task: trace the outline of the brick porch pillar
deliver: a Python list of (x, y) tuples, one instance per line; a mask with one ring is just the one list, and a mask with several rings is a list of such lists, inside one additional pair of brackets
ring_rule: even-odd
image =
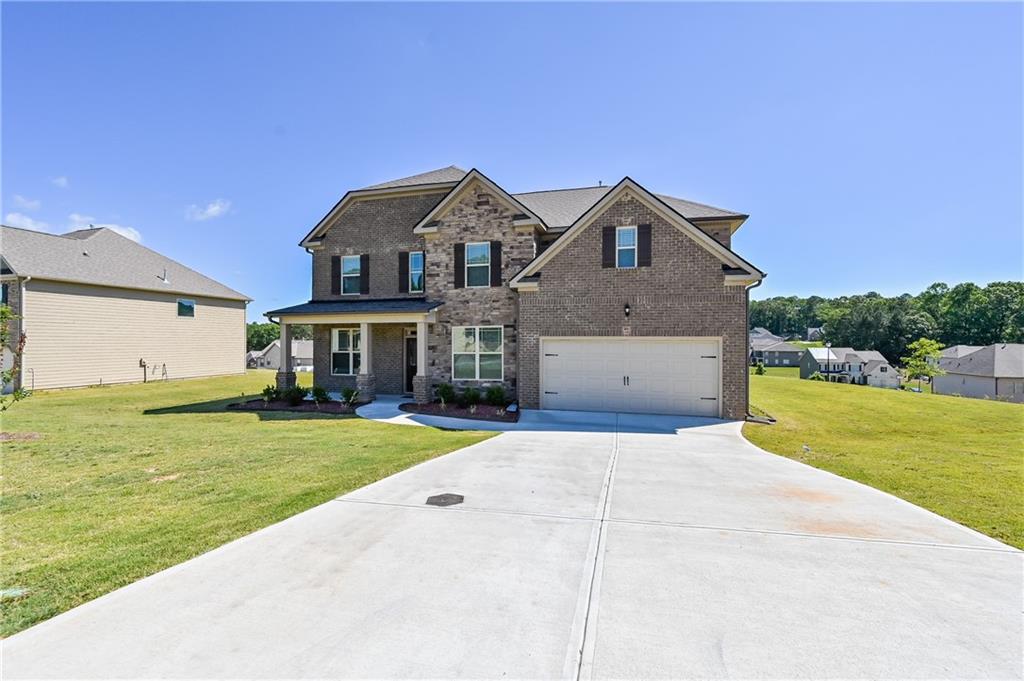
[(357, 388), (359, 392), (359, 401), (373, 401), (376, 396), (376, 382), (373, 370), (372, 343), (372, 324), (363, 321), (360, 325), (360, 345), (361, 361), (360, 368), (357, 378)]
[(432, 401), (432, 392), (429, 379), (427, 375), (427, 322), (417, 322), (417, 365), (417, 372), (412, 381), (414, 399), (416, 403), (424, 404)]
[(283, 390), (296, 386), (296, 377), (292, 367), (291, 331), (290, 326), (281, 320), (279, 324), (280, 332), (280, 365), (276, 377), (276, 385), (278, 389)]

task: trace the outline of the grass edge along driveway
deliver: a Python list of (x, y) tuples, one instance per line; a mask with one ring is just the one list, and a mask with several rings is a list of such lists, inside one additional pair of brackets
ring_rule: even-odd
[(452, 431), (382, 424), (353, 417), (282, 413), (270, 414), (226, 412), (223, 407), (244, 394), (253, 396), (274, 379), (271, 371), (251, 371), (245, 375), (96, 388), (40, 392), (3, 414), (2, 431), (39, 434), (39, 439), (2, 443), (2, 468), (0, 589), (28, 589), (22, 596), (2, 598), (2, 635), (7, 636), (94, 598), (413, 465), (488, 438), (492, 433)]
[[(851, 385), (751, 375), (751, 404), (778, 419), (775, 425), (744, 424), (743, 435), (758, 447), (881, 489), (1018, 548), (1024, 548), (1024, 424), (1024, 405)], [(806, 443), (811, 452), (802, 451)]]

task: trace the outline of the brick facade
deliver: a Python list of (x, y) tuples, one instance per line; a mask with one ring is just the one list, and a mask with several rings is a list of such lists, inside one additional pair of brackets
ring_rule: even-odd
[[(426, 241), (426, 285), (429, 300), (443, 300), (445, 304), (438, 310), (438, 322), (430, 325), (427, 354), (428, 373), (432, 386), (448, 381), (459, 387), (474, 386), (483, 389), (500, 381), (454, 381), (451, 372), (451, 328), (459, 326), (502, 326), (504, 335), (504, 386), (509, 396), (515, 396), (518, 382), (517, 347), (517, 294), (507, 286), (509, 280), (535, 257), (535, 233), (518, 231), (513, 227), (513, 216), (519, 212), (497, 197), (490, 195), (482, 184), (475, 182), (465, 188), (462, 197), (442, 215), (438, 232)], [(454, 248), (457, 243), (496, 241), (502, 242), (502, 286), (482, 288), (454, 288)]]
[[(539, 407), (539, 339), (544, 336), (713, 336), (722, 338), (722, 416), (737, 419), (746, 417), (746, 393), (746, 290), (741, 286), (725, 287), (721, 261), (635, 198), (623, 196), (542, 267), (539, 290), (519, 295), (519, 399), (525, 408)], [(652, 224), (652, 266), (630, 269), (601, 268), (602, 225), (625, 225)], [(623, 312), (626, 302), (631, 308), (628, 319)]]
[[(375, 389), (377, 394), (401, 394), (405, 392), (404, 357), (404, 338), (407, 325), (397, 324), (371, 324), (372, 367), (375, 378)], [(336, 376), (331, 374), (331, 329), (336, 328), (353, 328), (352, 325), (324, 325), (313, 325), (314, 355), (313, 362), (314, 384), (325, 388), (330, 391), (339, 391), (344, 388), (356, 388), (358, 381), (355, 375)]]

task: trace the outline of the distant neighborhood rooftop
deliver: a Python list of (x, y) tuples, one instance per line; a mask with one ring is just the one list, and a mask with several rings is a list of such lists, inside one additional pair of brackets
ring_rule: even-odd
[(4, 266), (18, 276), (112, 287), (156, 291), (234, 300), (251, 300), (247, 296), (222, 284), (107, 228), (84, 229), (58, 235), (0, 225), (0, 249)]
[(944, 358), (940, 360), (939, 367), (948, 373), (966, 375), (1002, 378), (1024, 378), (1024, 344), (1003, 343), (991, 345), (979, 348), (974, 351), (956, 358)]

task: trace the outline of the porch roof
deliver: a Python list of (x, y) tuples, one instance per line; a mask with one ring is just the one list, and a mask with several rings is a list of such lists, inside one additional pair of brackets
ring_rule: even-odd
[(266, 312), (265, 316), (269, 318), (294, 317), (310, 317), (323, 316), (325, 321), (344, 315), (365, 315), (369, 317), (377, 315), (409, 315), (424, 316), (441, 305), (441, 302), (418, 298), (396, 298), (394, 299), (309, 301), (305, 303)]

